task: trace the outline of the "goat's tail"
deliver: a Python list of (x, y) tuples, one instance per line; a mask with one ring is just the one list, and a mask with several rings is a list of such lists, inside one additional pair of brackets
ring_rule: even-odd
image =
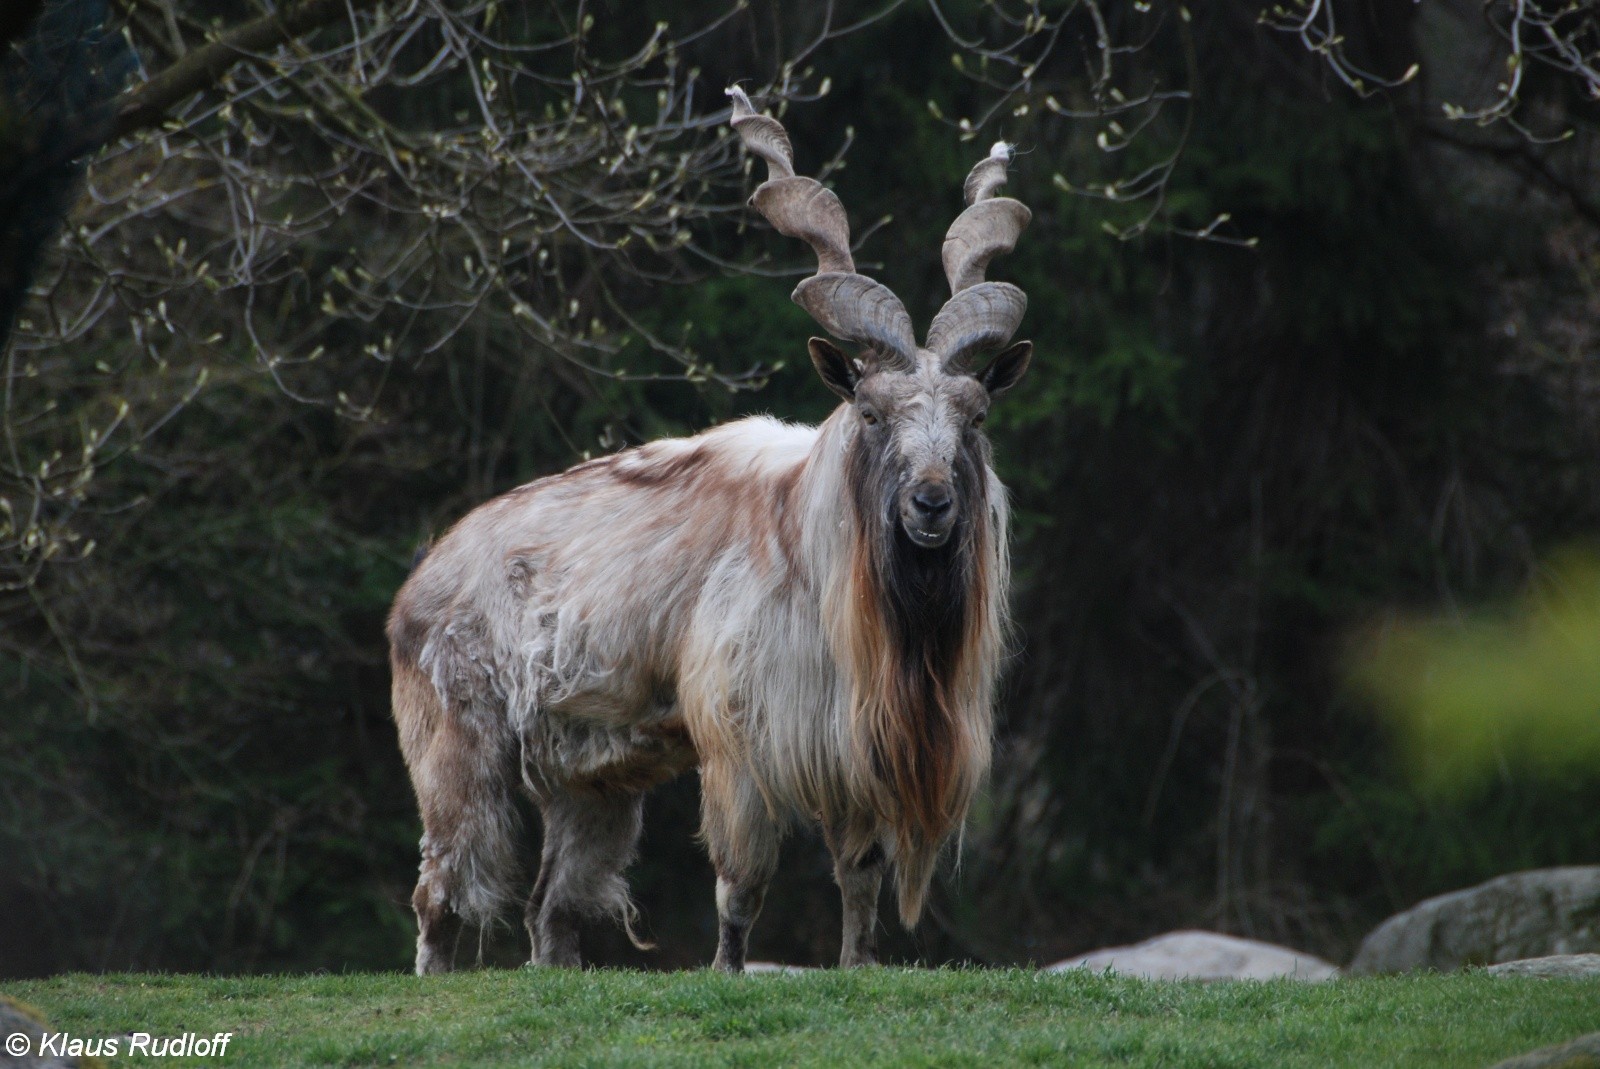
[(502, 717), (447, 707), (425, 673), (394, 658), (393, 713), (423, 821), (422, 862), (414, 901), (420, 926), (425, 929), (447, 911), (476, 926), (488, 927), (502, 916), (518, 873), (519, 818), (514, 796), (515, 747), (512, 733)]

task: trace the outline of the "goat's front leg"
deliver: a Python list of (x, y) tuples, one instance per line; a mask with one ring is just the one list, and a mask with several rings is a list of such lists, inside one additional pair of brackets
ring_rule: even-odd
[(825, 838), (834, 862), (834, 878), (841, 891), (843, 931), (840, 959), (841, 968), (876, 964), (878, 903), (886, 856), (878, 841), (869, 840), (863, 846), (860, 836), (851, 835), (839, 829), (824, 827)]
[(719, 918), (719, 936), (713, 967), (726, 972), (743, 972), (750, 930), (762, 907), (766, 890), (777, 863), (779, 834), (756, 787), (740, 769), (709, 762), (702, 767), (703, 832), (717, 876), (716, 898)]
[(743, 972), (746, 960), (749, 931), (762, 907), (766, 890), (767, 880), (752, 881), (732, 879), (719, 873), (716, 890), (719, 924), (718, 944), (713, 967), (721, 971), (733, 973)]

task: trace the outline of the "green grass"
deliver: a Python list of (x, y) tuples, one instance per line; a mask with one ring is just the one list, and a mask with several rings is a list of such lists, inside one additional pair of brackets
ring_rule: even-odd
[[(480, 971), (424, 979), (394, 974), (222, 978), (166, 975), (72, 976), (6, 984), (5, 993), (43, 1010), (55, 1028), (80, 1037), (235, 1032), (226, 1057), (209, 1063), (230, 1065), (875, 1066), (1131, 1066), (1221, 1069), (1358, 1066), (1473, 1067), (1600, 1029), (1600, 982), (1492, 978), (1482, 973), (1336, 981), (1322, 984), (1150, 982), (1080, 973), (871, 969), (734, 977), (710, 974), (548, 970)], [(204, 1064), (206, 1060), (118, 1058), (112, 1064)]]

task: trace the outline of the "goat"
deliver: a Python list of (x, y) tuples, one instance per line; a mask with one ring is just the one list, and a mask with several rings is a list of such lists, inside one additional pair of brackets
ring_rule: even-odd
[(819, 267), (792, 295), (832, 336), (864, 348), (854, 359), (818, 337), (808, 347), (821, 381), (844, 402), (817, 428), (756, 417), (609, 455), (519, 487), (473, 510), (433, 547), (399, 591), (389, 619), (394, 716), (424, 825), (415, 897), (418, 974), (448, 970), (460, 920), (486, 926), (501, 912), (517, 869), (515, 788), (529, 792), (544, 825), (541, 866), (524, 914), (536, 964), (579, 965), (578, 922), (612, 916), (633, 936), (634, 910), (621, 874), (635, 854), (645, 790), (699, 765), (703, 836), (717, 875), (718, 969), (740, 971), (785, 830), (799, 817), (820, 821), (844, 901), (842, 966), (873, 963), (880, 879), (892, 862), (903, 923), (917, 923), (941, 847), (961, 825), (990, 765), (993, 691), (1003, 650), (1008, 581), (1007, 506), (981, 426), (990, 403), (1025, 373), (1032, 343), (1018, 342), (973, 373), (972, 358), (1009, 342), (1027, 305), (1016, 286), (982, 280), (989, 259), (1012, 248), (1031, 214), (1019, 201), (996, 197), (1011, 151), (1001, 143), (967, 177), (965, 209), (948, 231), (942, 258), (953, 292), (919, 348), (905, 307), (887, 287), (855, 272), (843, 204), (812, 178), (794, 175), (787, 132), (734, 88), (731, 124), (770, 173), (750, 201), (778, 231), (811, 244)]

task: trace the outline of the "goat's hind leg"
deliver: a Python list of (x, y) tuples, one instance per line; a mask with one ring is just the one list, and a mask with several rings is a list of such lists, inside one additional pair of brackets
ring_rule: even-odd
[(526, 908), (525, 921), (532, 945), (532, 963), (541, 965), (580, 966), (579, 925), (582, 920), (609, 917), (620, 922), (636, 946), (644, 946), (632, 931), (636, 915), (622, 873), (633, 860), (642, 825), (642, 793), (612, 789), (577, 788), (538, 799), (543, 822), (543, 843), (540, 872)]
[(450, 907), (450, 884), (446, 868), (440, 863), (437, 851), (433, 848), (429, 834), (425, 832), (422, 842), (422, 861), (412, 901), (418, 927), (415, 971), (419, 976), (453, 971), (456, 949), (463, 926), (462, 918)]
[(396, 665), (394, 687), (395, 711), (404, 756), (416, 791), (424, 829), (419, 876), (412, 900), (418, 923), (416, 970), (418, 974), (446, 972), (454, 967), (455, 946), (463, 920), (483, 928), (493, 923), (517, 869), (516, 848), (517, 816), (510, 781), (510, 750), (502, 721), (491, 709), (445, 707), (426, 677), (409, 666)]

